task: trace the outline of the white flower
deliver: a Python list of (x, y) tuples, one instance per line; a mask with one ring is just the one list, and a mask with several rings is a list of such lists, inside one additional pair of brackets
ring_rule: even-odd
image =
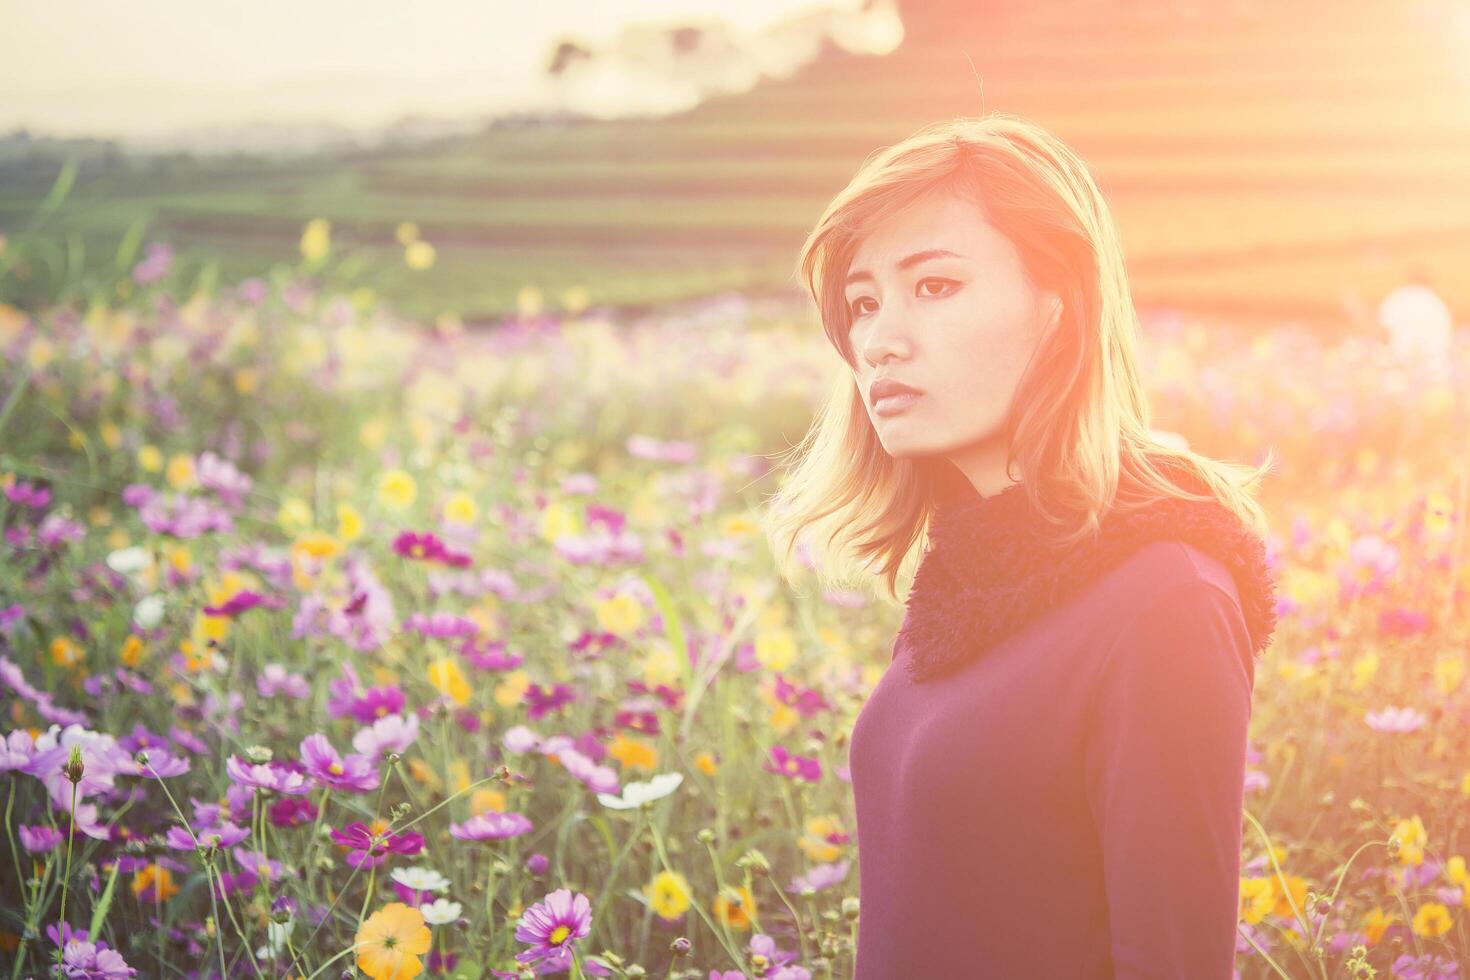
[(389, 876), (396, 882), (413, 891), (421, 891), (440, 892), (448, 889), (451, 883), (443, 874), (431, 868), (408, 867), (394, 869)]
[(419, 909), (427, 923), (434, 925), (441, 925), (451, 923), (459, 919), (462, 913), (462, 907), (460, 903), (441, 898), (431, 903), (423, 903)]
[(631, 782), (624, 786), (621, 795), (598, 793), (597, 798), (604, 806), (617, 810), (627, 810), (652, 803), (673, 793), (683, 781), (683, 774), (675, 772), (656, 775), (646, 782)]
[(152, 629), (158, 626), (162, 620), (164, 612), (164, 601), (161, 595), (151, 594), (141, 599), (135, 606), (133, 614), (134, 621), (141, 627), (145, 629)]
[(107, 565), (114, 571), (124, 575), (130, 575), (145, 569), (151, 562), (151, 556), (147, 549), (140, 546), (133, 546), (112, 551), (105, 559)]

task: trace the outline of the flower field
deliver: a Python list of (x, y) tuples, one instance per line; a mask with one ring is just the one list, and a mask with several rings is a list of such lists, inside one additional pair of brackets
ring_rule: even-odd
[[(0, 785), (6, 821), (0, 880), (0, 959), (9, 977), (87, 977), (576, 977), (819, 978), (849, 976), (862, 919), (846, 750), (851, 723), (885, 667), (902, 610), (861, 587), (820, 587), (801, 565), (781, 575), (761, 528), (762, 498), (839, 368), (809, 312), (728, 297), (622, 321), (592, 311), (546, 313), (534, 292), (494, 330), (404, 321), (363, 293), (337, 293), (298, 269), (186, 293), (170, 285), (168, 249), (156, 246), (124, 274), (129, 288), (28, 312), (0, 305)], [(1445, 357), (1403, 362), (1381, 337), (1328, 342), (1291, 326), (1250, 336), (1181, 316), (1148, 320), (1144, 348), (1158, 425), (1209, 454), (1254, 461), (1272, 446), (1284, 464), (1264, 489), (1283, 618), (1256, 678), (1241, 863), (1239, 976), (1456, 978), (1470, 957), (1470, 701), (1465, 523), (1468, 353), (1461, 337)]]

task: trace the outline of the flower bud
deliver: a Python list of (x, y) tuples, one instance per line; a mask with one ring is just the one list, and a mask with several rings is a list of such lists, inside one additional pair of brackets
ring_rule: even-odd
[(856, 920), (859, 915), (859, 898), (849, 896), (843, 899), (841, 904), (841, 908), (843, 916), (850, 921)]
[(73, 745), (67, 762), (62, 766), (62, 772), (66, 779), (75, 785), (82, 781), (85, 769), (82, 753), (79, 745)]
[(707, 845), (713, 843), (716, 839), (716, 834), (713, 829), (706, 827), (697, 832), (696, 838), (699, 843)]
[(689, 955), (692, 950), (692, 944), (688, 938), (682, 936), (673, 940), (670, 946), (671, 952), (676, 956), (680, 957)]

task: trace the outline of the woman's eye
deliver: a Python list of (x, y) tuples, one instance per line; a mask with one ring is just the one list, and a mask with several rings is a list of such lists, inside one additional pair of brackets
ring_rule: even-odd
[[(940, 284), (941, 292), (928, 292), (922, 294), (934, 299), (945, 294), (942, 290), (950, 286), (958, 286), (956, 282), (947, 279), (935, 277), (930, 277), (919, 281), (918, 290), (923, 291), (928, 284)], [(860, 297), (850, 305), (849, 312), (851, 319), (858, 319), (864, 312), (862, 305), (865, 301), (870, 301), (870, 297)]]

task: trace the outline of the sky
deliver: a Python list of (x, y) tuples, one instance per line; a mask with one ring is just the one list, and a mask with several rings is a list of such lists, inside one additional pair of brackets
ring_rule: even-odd
[(588, 46), (611, 45), (628, 24), (721, 20), (742, 37), (759, 37), (791, 18), (820, 11), (858, 18), (859, 0), (581, 0), (415, 0), (254, 0), (248, 3), (211, 0), (88, 0), (84, 4), (0, 0), (0, 133), (22, 126), (50, 135), (126, 136), (247, 120), (328, 121), (349, 126), (375, 126), (405, 113), (448, 115), (502, 111), (546, 99), (546, 83), (540, 78), (555, 42), (566, 36)]

